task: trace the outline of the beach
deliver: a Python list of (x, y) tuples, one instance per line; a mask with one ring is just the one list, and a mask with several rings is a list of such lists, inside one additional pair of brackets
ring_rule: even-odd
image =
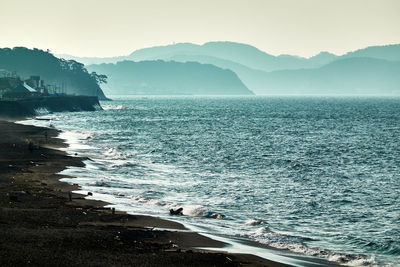
[[(57, 174), (68, 166), (83, 166), (82, 158), (69, 156), (64, 152), (56, 149), (66, 146), (61, 139), (56, 138), (58, 130), (17, 124), (0, 120), (0, 197), (0, 229), (2, 238), (0, 240), (0, 265), (5, 266), (38, 265), (42, 266), (55, 265), (73, 266), (79, 264), (103, 266), (117, 265), (166, 266), (286, 266), (256, 256), (245, 254), (234, 254), (193, 249), (195, 247), (222, 248), (224, 244), (190, 231), (179, 231), (186, 229), (181, 224), (148, 216), (139, 216), (116, 212), (104, 207), (107, 203), (85, 199), (83, 195), (72, 193), (70, 198), (70, 192), (78, 189), (78, 185), (71, 185), (58, 181), (64, 176)], [(34, 146), (32, 152), (27, 148), (30, 140)], [(46, 142), (45, 131), (49, 136)]]

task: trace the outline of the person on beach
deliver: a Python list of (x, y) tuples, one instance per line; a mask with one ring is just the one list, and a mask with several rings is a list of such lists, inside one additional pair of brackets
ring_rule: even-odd
[(34, 145), (33, 145), (32, 141), (29, 141), (28, 146), (28, 150), (32, 153), (34, 149)]
[(45, 130), (44, 134), (46, 142), (48, 141), (48, 132), (46, 131)]

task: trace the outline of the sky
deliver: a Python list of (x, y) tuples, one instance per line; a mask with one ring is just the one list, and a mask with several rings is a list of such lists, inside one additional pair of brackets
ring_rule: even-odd
[(68, 54), (76, 56), (91, 56), (102, 57), (127, 55), (137, 49), (154, 46), (185, 42), (201, 44), (211, 41), (230, 41), (250, 44), (272, 55), (289, 54), (310, 57), (322, 51), (328, 51), (339, 55), (351, 51), (373, 45), (380, 45), (400, 43), (400, 0), (221, 0), (64, 0), (0, 0), (0, 47), (25, 46), (31, 48), (47, 49), (56, 54)]

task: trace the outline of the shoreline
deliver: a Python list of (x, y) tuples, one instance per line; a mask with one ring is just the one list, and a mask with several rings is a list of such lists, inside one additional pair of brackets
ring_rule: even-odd
[[(190, 231), (179, 231), (187, 229), (182, 224), (150, 216), (132, 215), (118, 211), (113, 214), (111, 209), (103, 207), (111, 203), (85, 199), (82, 194), (72, 194), (72, 201), (69, 201), (69, 192), (79, 190), (79, 186), (59, 181), (66, 176), (58, 174), (68, 166), (84, 167), (83, 158), (72, 157), (57, 149), (68, 147), (58, 136), (59, 130), (0, 121), (0, 125), (3, 130), (0, 134), (1, 138), (0, 169), (4, 174), (0, 179), (1, 202), (0, 228), (6, 238), (1, 242), (1, 262), (7, 265), (24, 264), (42, 264), (58, 262), (65, 258), (56, 251), (49, 253), (55, 246), (63, 246), (66, 239), (74, 244), (68, 252), (73, 254), (76, 262), (100, 265), (116, 264), (104, 260), (105, 256), (99, 257), (98, 253), (117, 259), (118, 264), (153, 265), (165, 265), (169, 266), (184, 265), (216, 265), (283, 266), (287, 265), (250, 254), (227, 253), (226, 243)], [(305, 266), (337, 266), (338, 264), (317, 259), (308, 259), (299, 255), (292, 255), (294, 261), (303, 261)], [(26, 239), (42, 240), (43, 245), (40, 249), (25, 243)], [(30, 153), (27, 148), (26, 139), (31, 139), (38, 147)], [(49, 132), (49, 138), (47, 143), (43, 135), (44, 130)], [(133, 259), (131, 254), (139, 251), (139, 255)], [(89, 244), (90, 250), (83, 254), (80, 250), (86, 250)], [(22, 156), (22, 160), (16, 160), (13, 156)], [(75, 244), (80, 242), (86, 244), (82, 247)], [(14, 235), (5, 234), (14, 230)], [(55, 232), (55, 236), (49, 236), (50, 232)], [(25, 249), (19, 249), (22, 242)], [(205, 249), (193, 249), (200, 247)], [(12, 261), (18, 259), (22, 261)]]

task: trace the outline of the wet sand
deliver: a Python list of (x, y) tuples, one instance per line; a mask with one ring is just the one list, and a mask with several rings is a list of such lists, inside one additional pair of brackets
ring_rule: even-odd
[[(193, 247), (208, 247), (221, 248), (225, 244), (192, 232), (178, 232), (185, 227), (178, 223), (148, 216), (129, 215), (121, 212), (113, 212), (103, 206), (109, 203), (89, 200), (78, 194), (68, 194), (72, 191), (80, 188), (76, 185), (71, 185), (58, 181), (65, 176), (57, 174), (68, 166), (84, 166), (81, 158), (68, 156), (57, 148), (67, 146), (59, 139), (55, 138), (58, 134), (57, 130), (17, 124), (0, 120), (0, 265), (5, 266), (38, 265), (42, 266), (57, 265), (64, 266), (87, 265), (106, 266), (123, 265), (146, 266), (288, 266), (248, 254), (234, 254), (193, 249)], [(28, 148), (29, 139), (33, 142), (34, 148), (31, 152)], [(47, 130), (49, 138), (47, 142), (44, 134)], [(166, 228), (171, 230), (157, 230), (152, 228)]]

